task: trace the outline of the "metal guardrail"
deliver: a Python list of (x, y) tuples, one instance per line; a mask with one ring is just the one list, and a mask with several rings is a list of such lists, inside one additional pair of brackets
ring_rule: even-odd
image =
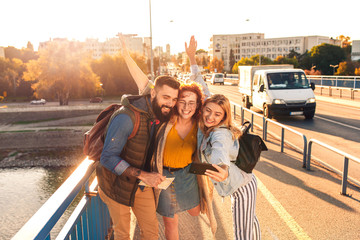
[(351, 88), (356, 89), (360, 89), (360, 76), (337, 76), (317, 75), (306, 75), (306, 76), (308, 80), (313, 82), (317, 85), (324, 86), (343, 87)]
[(237, 113), (236, 107), (239, 107), (241, 112), (241, 123), (245, 122), (245, 116), (244, 112), (246, 111), (250, 113), (251, 117), (250, 121), (252, 125), (251, 130), (253, 133), (254, 120), (254, 116), (261, 117), (263, 122), (261, 127), (263, 131), (263, 140), (267, 142), (268, 124), (270, 122), (280, 127), (281, 127), (281, 135), (280, 139), (281, 143), (281, 147), (280, 151), (284, 153), (285, 133), (285, 129), (294, 133), (302, 137), (303, 141), (303, 146), (302, 150), (303, 154), (303, 163), (302, 167), (310, 170), (311, 149), (313, 142), (315, 142), (345, 157), (344, 162), (344, 171), (342, 172), (331, 166), (321, 161), (317, 160), (339, 174), (339, 175), (343, 175), (342, 186), (342, 194), (346, 195), (347, 179), (348, 179), (355, 183), (356, 185), (360, 186), (360, 182), (347, 176), (348, 174), (348, 160), (351, 159), (360, 164), (360, 160), (358, 158), (354, 157), (349, 154), (328, 145), (312, 138), (308, 143), (305, 135), (289, 127), (265, 117), (264, 116), (249, 109), (247, 109), (240, 105), (231, 101), (230, 102), (233, 106), (234, 119), (236, 119), (236, 111)]
[(268, 122), (270, 122), (280, 127), (281, 127), (281, 152), (284, 152), (285, 132), (285, 129), (294, 133), (302, 137), (303, 141), (303, 167), (304, 169), (306, 165), (307, 147), (307, 139), (305, 135), (289, 127), (274, 121), (270, 119), (266, 118), (265, 121), (264, 131), (265, 135), (264, 140), (267, 141), (267, 134)]
[(355, 98), (355, 92), (359, 92), (360, 90), (360, 89), (356, 89), (343, 87), (324, 86), (317, 86), (315, 87), (320, 88), (320, 95), (323, 95), (323, 89), (328, 89), (328, 94), (329, 96), (333, 96), (333, 90), (339, 90), (340, 92), (339, 96), (342, 98), (342, 92), (345, 91), (350, 91), (350, 97), (353, 101)]
[(85, 187), (85, 194), (76, 208), (59, 234), (56, 239), (104, 239), (107, 233), (107, 229), (110, 225), (110, 218), (106, 207), (94, 190), (97, 186), (96, 178), (89, 189), (89, 179), (96, 167), (97, 163), (86, 158), (64, 183), (56, 191), (17, 233), (12, 239), (14, 240), (35, 239), (44, 240), (42, 239), (51, 240), (50, 232), (83, 187)]
[(360, 185), (360, 183), (356, 180), (349, 177), (348, 177), (348, 173), (349, 159), (352, 160), (357, 163), (360, 164), (360, 159), (353, 156), (349, 154), (335, 148), (315, 139), (310, 139), (309, 141), (308, 154), (306, 164), (306, 169), (310, 171), (311, 156), (311, 152), (313, 143), (316, 143), (340, 155), (344, 156), (344, 159), (343, 172), (342, 172), (335, 168), (323, 162), (321, 163), (323, 164), (330, 168), (334, 171), (342, 175), (342, 188), (341, 193), (342, 195), (346, 195), (347, 184), (348, 178), (354, 182), (358, 185)]

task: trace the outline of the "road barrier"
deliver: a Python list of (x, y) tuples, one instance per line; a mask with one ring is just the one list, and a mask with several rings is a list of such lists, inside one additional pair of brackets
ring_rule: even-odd
[(347, 183), (348, 179), (360, 186), (360, 182), (350, 177), (348, 177), (348, 173), (349, 159), (356, 163), (360, 164), (360, 159), (353, 156), (340, 150), (335, 148), (315, 139), (310, 139), (309, 142), (308, 150), (308, 154), (306, 164), (306, 169), (310, 171), (311, 156), (311, 152), (313, 143), (319, 144), (319, 145), (332, 151), (344, 157), (343, 172), (320, 160), (317, 161), (319, 161), (327, 167), (341, 175), (342, 175), (342, 184), (341, 193), (342, 195), (346, 195)]
[[(299, 148), (302, 152), (303, 156), (303, 163), (302, 167), (310, 171), (311, 147), (314, 142), (339, 154), (345, 156), (344, 163), (344, 168), (343, 172), (338, 170), (331, 165), (327, 164), (320, 160), (316, 160), (327, 167), (339, 174), (343, 176), (342, 185), (342, 189), (341, 193), (346, 196), (347, 179), (351, 180), (354, 183), (360, 187), (360, 182), (348, 176), (348, 160), (351, 159), (360, 164), (360, 160), (358, 158), (354, 157), (349, 154), (330, 146), (317, 140), (311, 139), (308, 143), (305, 135), (289, 127), (265, 117), (264, 116), (249, 109), (247, 109), (240, 105), (231, 101), (230, 102), (233, 106), (233, 118), (236, 119), (237, 114), (237, 107), (240, 108), (241, 116), (241, 123), (244, 123), (245, 119), (245, 111), (251, 114), (250, 119), (246, 119), (252, 123), (251, 131), (253, 132), (254, 120), (254, 116), (262, 117), (262, 126), (258, 126), (262, 130), (263, 140), (267, 142), (268, 126), (269, 122), (278, 126), (281, 128), (281, 133), (280, 142), (281, 140), (280, 148), (280, 152), (284, 152), (285, 134), (285, 130), (291, 131), (295, 134), (299, 135), (303, 140), (303, 144), (302, 148), (303, 149)], [(291, 143), (286, 141), (289, 145), (293, 145), (296, 149), (298, 147)]]

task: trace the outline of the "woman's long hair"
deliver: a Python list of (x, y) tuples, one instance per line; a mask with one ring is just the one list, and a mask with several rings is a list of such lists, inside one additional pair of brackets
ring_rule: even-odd
[(232, 134), (234, 139), (238, 138), (241, 134), (241, 132), (239, 128), (232, 122), (232, 117), (230, 101), (229, 102), (228, 98), (221, 94), (217, 94), (213, 95), (204, 102), (203, 106), (203, 110), (204, 112), (204, 107), (209, 103), (214, 103), (218, 105), (222, 108), (224, 112), (224, 116), (223, 118), (217, 126), (207, 127), (205, 126), (203, 118), (201, 116), (199, 123), (199, 127), (206, 137), (208, 137), (210, 133), (213, 129), (222, 125), (226, 127), (230, 130)]
[[(179, 90), (179, 99), (185, 91), (194, 92), (192, 93), (196, 94), (197, 99), (196, 101), (197, 103), (195, 112), (193, 116), (192, 115), (192, 119), (197, 120), (199, 119), (201, 112), (202, 106), (204, 99), (204, 95), (202, 91), (202, 86), (199, 84), (195, 82), (191, 82), (189, 83), (181, 83)], [(174, 108), (175, 111), (174, 111), (176, 115), (180, 115), (178, 113), (177, 103)]]

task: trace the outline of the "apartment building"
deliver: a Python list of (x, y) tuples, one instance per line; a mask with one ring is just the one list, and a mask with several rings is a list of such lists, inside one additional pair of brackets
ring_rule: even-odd
[[(102, 54), (107, 54), (111, 56), (118, 54), (121, 49), (121, 44), (119, 38), (110, 38), (103, 42), (99, 42), (98, 39), (86, 39), (85, 44), (85, 50), (92, 53), (92, 57), (95, 59), (101, 58)], [(143, 41), (143, 39), (139, 37), (138, 38), (136, 34), (127, 34), (122, 36), (124, 36), (125, 43), (130, 51), (136, 52), (142, 55), (145, 51)]]
[(5, 52), (3, 47), (0, 47), (0, 58), (5, 58)]
[(360, 60), (360, 40), (353, 40), (352, 42), (352, 46), (351, 59), (352, 61), (356, 61)]
[(332, 44), (340, 46), (341, 42), (342, 41), (323, 36), (300, 36), (294, 37), (272, 38), (265, 38), (263, 33), (248, 33), (244, 34), (220, 35), (213, 35), (210, 40), (209, 53), (211, 61), (215, 56), (224, 61), (224, 69), (228, 71), (230, 70), (229, 61), (231, 48), (233, 51), (236, 62), (243, 58), (249, 58), (254, 55), (260, 54), (273, 60), (280, 56), (285, 56), (293, 50), (298, 53), (301, 54), (315, 46), (324, 43)]

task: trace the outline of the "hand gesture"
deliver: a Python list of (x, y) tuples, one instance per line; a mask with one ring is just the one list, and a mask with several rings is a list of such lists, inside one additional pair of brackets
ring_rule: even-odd
[(197, 42), (194, 37), (195, 36), (191, 36), (189, 44), (189, 47), (185, 41), (185, 49), (188, 56), (190, 60), (190, 64), (192, 65), (196, 64), (196, 60), (195, 57), (197, 46)]
[(228, 166), (225, 165), (221, 166), (214, 164), (211, 165), (216, 168), (219, 171), (206, 170), (205, 175), (209, 176), (212, 179), (218, 182), (221, 182), (227, 179), (228, 175)]
[(189, 45), (188, 47), (186, 41), (185, 44), (185, 48), (186, 52), (189, 57), (195, 56), (197, 47), (197, 42), (194, 37), (195, 36), (191, 36), (189, 44)]

